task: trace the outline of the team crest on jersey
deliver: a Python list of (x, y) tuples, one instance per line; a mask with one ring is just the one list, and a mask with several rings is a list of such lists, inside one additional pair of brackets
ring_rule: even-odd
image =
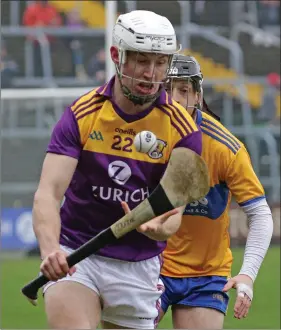
[(155, 147), (148, 153), (149, 157), (153, 159), (158, 159), (162, 157), (163, 155), (163, 151), (166, 146), (167, 146), (167, 142), (164, 141), (160, 139), (157, 139), (157, 143)]

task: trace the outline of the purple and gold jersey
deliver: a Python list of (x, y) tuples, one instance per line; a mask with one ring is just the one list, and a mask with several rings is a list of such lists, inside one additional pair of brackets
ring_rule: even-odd
[[(62, 117), (55, 127), (47, 151), (53, 153), (65, 155), (78, 159), (78, 164), (68, 189), (65, 194), (65, 200), (61, 208), (61, 230), (60, 243), (74, 249), (79, 247), (104, 229), (111, 225), (124, 215), (120, 202), (125, 200), (131, 209), (135, 207), (151, 193), (157, 186), (166, 168), (172, 149), (179, 146), (188, 148), (201, 155), (202, 143), (201, 132), (185, 109), (172, 100), (164, 90), (155, 102), (152, 107), (136, 115), (125, 114), (112, 100), (112, 89), (114, 82), (113, 77), (107, 84), (91, 91), (77, 100), (69, 107), (65, 111)], [(99, 255), (129, 261), (136, 261), (150, 258), (162, 252), (167, 243), (152, 240), (134, 230), (122, 238), (114, 245), (105, 247), (99, 251)], [(133, 145), (134, 135), (144, 130), (151, 130), (157, 137), (157, 147), (147, 154), (137, 152)]]

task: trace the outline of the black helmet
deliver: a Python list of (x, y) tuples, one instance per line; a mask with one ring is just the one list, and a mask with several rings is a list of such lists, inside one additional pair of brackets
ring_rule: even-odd
[(200, 66), (196, 59), (192, 56), (186, 55), (177, 54), (173, 59), (172, 65), (168, 75), (169, 80), (172, 79), (189, 79), (192, 81), (196, 91), (197, 92), (201, 93), (202, 91), (203, 74), (202, 74)]
[(168, 82), (167, 87), (171, 87), (171, 81), (174, 79), (190, 80), (196, 92), (200, 93), (200, 100), (197, 106), (205, 112), (209, 114), (219, 121), (220, 121), (220, 117), (213, 113), (209, 108), (203, 96), (203, 90), (202, 86), (203, 80), (203, 75), (199, 64), (197, 60), (192, 56), (188, 55), (184, 55), (178, 54), (173, 59), (171, 68), (168, 74)]

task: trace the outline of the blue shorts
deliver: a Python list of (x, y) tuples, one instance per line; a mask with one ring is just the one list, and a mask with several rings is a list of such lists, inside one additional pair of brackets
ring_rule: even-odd
[(193, 307), (202, 307), (215, 309), (225, 314), (226, 314), (229, 298), (227, 293), (222, 292), (223, 287), (227, 282), (227, 278), (222, 276), (206, 276), (186, 278), (174, 278), (166, 276), (160, 276), (165, 286), (165, 291), (161, 297), (161, 306), (163, 311), (166, 312), (169, 306), (174, 305), (183, 305)]

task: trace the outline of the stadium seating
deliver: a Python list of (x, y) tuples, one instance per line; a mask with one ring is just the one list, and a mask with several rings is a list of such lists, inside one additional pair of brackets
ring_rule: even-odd
[[(190, 54), (197, 58), (201, 65), (201, 68), (205, 78), (238, 78), (239, 76), (236, 72), (232, 70), (227, 68), (222, 64), (214, 62), (211, 58), (205, 57), (198, 53), (191, 50), (185, 50), (185, 54)], [(262, 84), (252, 83), (246, 84), (247, 98), (251, 106), (255, 109), (259, 109), (262, 104), (263, 88)], [(224, 84), (219, 84), (214, 87), (217, 92), (224, 92), (229, 94), (235, 97), (239, 97), (239, 92), (235, 86), (226, 83)], [(280, 92), (276, 98), (277, 112), (280, 117)]]
[[(227, 51), (215, 45), (200, 37), (192, 37), (189, 53), (194, 55), (200, 61), (205, 78), (237, 78), (237, 73), (227, 67), (229, 67), (228, 60), (229, 56)], [(272, 47), (268, 48), (262, 46), (258, 46), (252, 43), (248, 36), (241, 34), (239, 41), (241, 48), (243, 49), (244, 59), (245, 74), (251, 76), (264, 76), (269, 73), (280, 70), (280, 49)], [(89, 27), (98, 28), (104, 28), (105, 24), (105, 10), (103, 1), (83, 1), (81, 7), (81, 15), (83, 20)], [(246, 84), (247, 98), (253, 109), (259, 109), (262, 104), (263, 92), (263, 88), (261, 84)], [(180, 8), (178, 4), (166, 1), (162, 3), (161, 7), (157, 6), (157, 10), (160, 14), (167, 15), (174, 25), (180, 25)], [(15, 60), (19, 65), (20, 71), (20, 75), (23, 75), (24, 59), (21, 52), (16, 51), (21, 43), (23, 48), (24, 37), (17, 37), (7, 41), (8, 47)], [(224, 5), (212, 6), (207, 1), (205, 11), (200, 19), (202, 24), (209, 25), (208, 15), (213, 17), (212, 13), (216, 6), (216, 17), (227, 17), (228, 10), (226, 2)], [(60, 55), (67, 50), (60, 49), (55, 61), (56, 65), (53, 69), (55, 77), (64, 76), (64, 70), (61, 69), (71, 60), (68, 58), (70, 54)], [(86, 63), (99, 47), (102, 47), (104, 41), (100, 38), (93, 43), (89, 43), (87, 38), (82, 40)], [(60, 11), (66, 13), (72, 10), (75, 5), (75, 1), (55, 0), (49, 0)], [(215, 91), (220, 92), (227, 93), (239, 99), (239, 94), (234, 85), (225, 84), (215, 86)], [(156, 10), (154, 1), (137, 1), (137, 8), (141, 9)], [(280, 116), (280, 93), (276, 96), (277, 112)], [(118, 3), (118, 11), (122, 13), (125, 9), (124, 0)], [(225, 21), (220, 19), (218, 23), (219, 26), (225, 26)], [(1, 9), (9, 10), (4, 1)], [(24, 2), (20, 2), (21, 12), (24, 10)], [(192, 20), (196, 22), (199, 18), (193, 15)], [(268, 62), (269, 54), (271, 59)], [(62, 64), (61, 58), (64, 59)], [(7, 16), (2, 19), (7, 19)], [(259, 53), (259, 56), (254, 55)]]
[[(185, 53), (191, 54), (197, 58), (201, 65), (205, 78), (238, 78), (237, 73), (231, 69), (228, 68), (226, 63), (222, 64), (214, 61), (212, 58), (201, 55), (204, 54), (208, 54), (210, 47), (205, 43), (205, 47), (203, 38), (200, 42), (200, 46), (203, 48), (201, 53), (190, 50), (186, 50)], [(81, 7), (81, 14), (82, 18), (88, 26), (98, 28), (105, 28), (105, 10), (102, 1), (83, 1), (83, 5)], [(263, 86), (259, 84), (250, 84), (246, 84), (247, 99), (253, 109), (259, 109), (262, 104), (263, 92)], [(179, 5), (168, 2), (163, 2), (163, 7), (161, 4), (161, 14), (168, 15), (173, 24), (180, 25)], [(217, 92), (224, 92), (230, 94), (231, 96), (240, 98), (239, 92), (235, 86), (225, 83), (227, 84), (217, 85), (214, 87)], [(58, 10), (68, 12), (74, 7), (75, 2), (71, 1), (63, 1), (51, 0), (52, 4), (56, 6)], [(251, 74), (258, 74), (251, 68), (258, 68), (262, 65), (256, 64), (257, 56), (252, 55), (254, 46), (250, 47), (250, 48), (250, 55), (247, 57), (247, 51), (245, 52), (248, 66), (250, 67)], [(153, 1), (138, 1), (138, 9), (143, 9), (154, 10), (155, 5)], [(276, 97), (277, 110), (277, 114), (280, 115), (280, 94)], [(242, 47), (246, 49), (252, 43), (249, 39), (245, 45), (245, 37), (242, 41)], [(228, 13), (228, 9), (220, 6), (215, 8)], [(271, 65), (273, 70), (276, 69), (276, 64), (273, 60), (269, 65)], [(257, 71), (259, 75), (269, 73), (264, 70)], [(264, 52), (264, 47), (259, 47), (259, 55), (263, 50), (266, 57), (266, 49)], [(215, 6), (211, 6), (206, 9), (213, 10)], [(252, 66), (249, 57), (255, 62)], [(206, 23), (208, 22), (206, 14), (205, 17)], [(257, 61), (263, 61), (260, 57)], [(124, 8), (118, 7), (119, 11)], [(157, 9), (159, 13), (159, 7), (157, 4)], [(95, 13), (95, 15), (90, 15), (90, 13)], [(268, 65), (265, 69), (269, 70)]]
[[(82, 20), (86, 22), (89, 27), (96, 28), (104, 28), (105, 24), (105, 14), (104, 7), (102, 3), (98, 1), (83, 1), (83, 2), (80, 7)], [(75, 1), (68, 1), (60, 0), (62, 1), (56, 0), (51, 0), (50, 3), (52, 3), (59, 11), (68, 12), (69, 12), (74, 9), (77, 5)]]

